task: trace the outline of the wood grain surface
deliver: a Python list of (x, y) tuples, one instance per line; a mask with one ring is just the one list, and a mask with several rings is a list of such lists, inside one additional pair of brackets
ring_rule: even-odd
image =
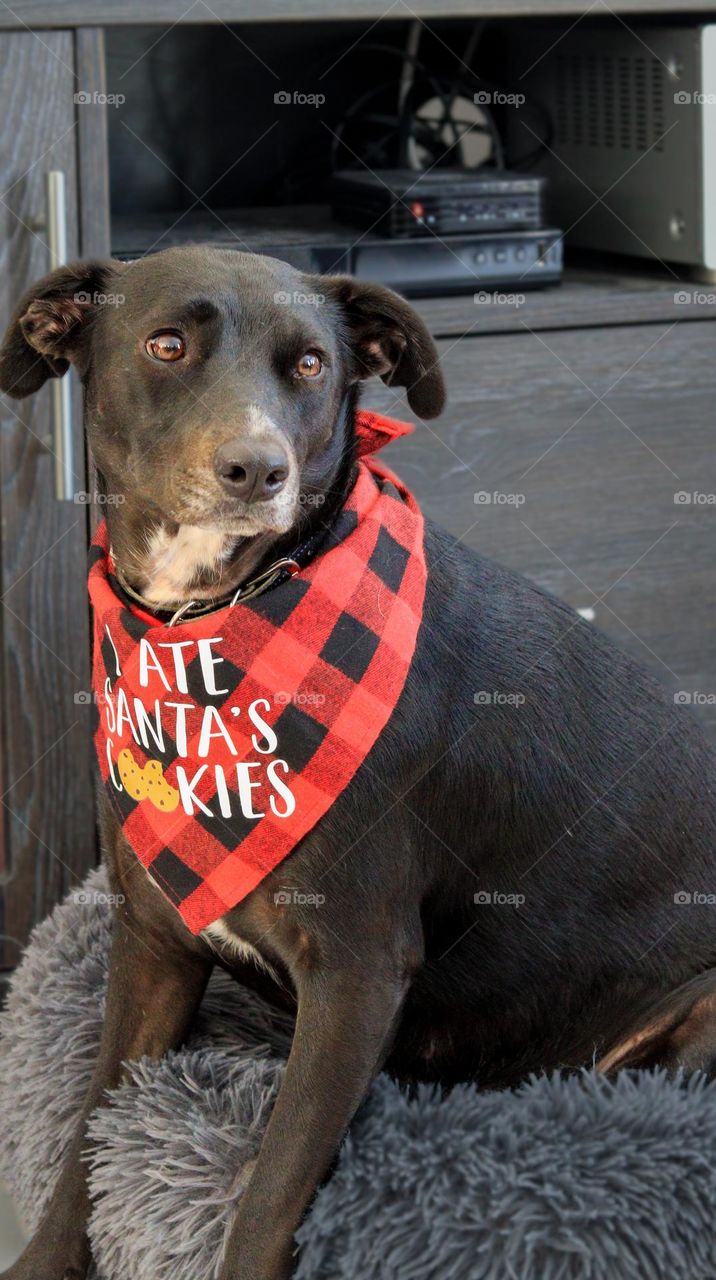
[[(2, 883), (0, 928), (3, 963), (14, 963), (29, 930), (96, 859), (90, 770), (89, 706), (74, 703), (76, 694), (88, 688), (88, 616), (85, 581), (87, 506), (54, 499), (53, 456), (42, 447), (51, 429), (50, 394), (47, 385), (31, 400), (2, 402), (0, 445), (0, 548), (2, 612), (2, 675), (0, 725), (2, 733)], [(64, 169), (67, 184), (70, 251), (76, 254), (76, 134), (73, 34), (15, 32), (0, 40), (0, 83), (3, 89), (3, 126), (0, 160), (0, 316), (3, 327), (28, 284), (48, 271), (46, 232), (33, 226), (45, 205), (44, 173), (51, 168)], [(74, 385), (77, 492), (86, 488), (78, 385)]]
[[(108, 141), (107, 110), (100, 105), (77, 111), (78, 196), (79, 228), (78, 241), (82, 257), (102, 257), (108, 254), (110, 241), (109, 224)], [(104, 31), (99, 28), (81, 28), (75, 34), (76, 86), (90, 96), (106, 94), (106, 64)]]
[[(177, 5), (175, 0), (148, 0), (140, 6), (136, 0), (54, 0), (13, 0), (13, 4), (0, 9), (0, 27), (53, 27), (91, 25), (157, 24), (267, 21), (272, 20), (303, 21), (321, 19), (380, 19), (389, 8), (393, 17), (400, 16), (400, 4), (393, 7), (381, 0), (212, 0), (210, 5), (199, 0), (193, 5)], [(577, 16), (595, 10), (590, 0), (412, 0), (403, 8), (406, 19), (417, 16), (425, 20), (452, 17), (480, 17)], [(639, 0), (610, 0), (608, 12), (635, 15), (684, 12), (706, 14), (714, 10), (710, 0)]]
[[(671, 692), (687, 692), (716, 742), (716, 573), (716, 462), (714, 414), (716, 399), (716, 327), (704, 323), (619, 327), (444, 341), (439, 344), (450, 399), (442, 419), (418, 425), (414, 435), (390, 448), (388, 460), (416, 493), (428, 514), (480, 553), (514, 568), (577, 608), (593, 609), (596, 624), (648, 665)], [(403, 399), (373, 383), (366, 401), (399, 417), (412, 418)], [(675, 501), (676, 494), (689, 494), (690, 502)]]

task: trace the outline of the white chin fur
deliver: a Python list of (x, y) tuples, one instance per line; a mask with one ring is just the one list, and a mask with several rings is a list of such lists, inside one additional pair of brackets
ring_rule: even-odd
[[(286, 441), (290, 463), (289, 478), (283, 490), (269, 502), (258, 503), (258, 507), (265, 508), (262, 519), (249, 512), (245, 518), (223, 528), (212, 528), (183, 522), (173, 535), (164, 529), (156, 529), (148, 534), (142, 568), (145, 584), (142, 589), (143, 596), (157, 607), (183, 602), (192, 597), (207, 598), (216, 593), (211, 584), (213, 579), (217, 585), (240, 537), (254, 537), (264, 533), (284, 534), (290, 530), (296, 518), (299, 492), (299, 470), (293, 450)], [(242, 434), (248, 437), (280, 434), (276, 426), (259, 405), (250, 405), (242, 421)], [(205, 576), (208, 586), (197, 592), (191, 587), (200, 575)]]
[(181, 525), (175, 534), (162, 529), (156, 530), (149, 535), (146, 559), (142, 567), (148, 578), (142, 594), (158, 606), (187, 599), (190, 586), (200, 573), (214, 574), (218, 583), (225, 564), (233, 552), (237, 539), (235, 535), (190, 525)]

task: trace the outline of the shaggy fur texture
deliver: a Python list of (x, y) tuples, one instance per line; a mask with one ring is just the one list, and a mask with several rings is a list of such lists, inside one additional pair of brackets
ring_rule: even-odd
[[(485, 1092), (461, 1085), (445, 1097), (426, 1087), (410, 1098), (381, 1076), (350, 1132), (332, 1178), (320, 1192), (299, 1236), (302, 1249), (296, 1280), (635, 1280), (712, 1280), (716, 1269), (716, 1086), (698, 1077), (682, 1085), (661, 1074), (622, 1075), (614, 1085), (586, 1073), (569, 1079), (535, 1077), (514, 1092)], [(188, 1046), (159, 1062), (135, 1064), (131, 1080), (93, 1121), (91, 1234), (100, 1277), (109, 1280), (213, 1280), (246, 1163), (255, 1155), (278, 1085), (291, 1031), (289, 1020), (278, 1018), (257, 999), (217, 972)], [(36, 931), (17, 975), (3, 1020), (0, 1087), (0, 1171), (14, 1193), (28, 1228), (36, 1225), (68, 1141), (98, 1044), (106, 973), (110, 909), (98, 896), (107, 888), (101, 871)]]

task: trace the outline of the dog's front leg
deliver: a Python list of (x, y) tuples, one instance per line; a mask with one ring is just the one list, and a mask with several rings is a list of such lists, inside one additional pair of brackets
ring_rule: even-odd
[(91, 1257), (85, 1228), (90, 1209), (83, 1152), (86, 1146), (86, 1124), (89, 1114), (105, 1101), (106, 1091), (120, 1083), (123, 1062), (145, 1056), (160, 1057), (184, 1038), (202, 996), (212, 965), (201, 956), (153, 935), (142, 936), (142, 926), (132, 917), (126, 903), (115, 912), (106, 1009), (99, 1055), (74, 1137), (47, 1210), (34, 1236), (21, 1257), (0, 1280), (80, 1280), (84, 1277)]
[(230, 1235), (219, 1280), (285, 1280), (292, 1271), (294, 1234), (320, 1182), (330, 1166), (346, 1130), (387, 1053), (408, 981), (405, 971), (391, 971), (383, 956), (359, 966), (324, 969), (308, 976), (299, 989), (299, 1004), (295, 1035), (285, 1075), (248, 1187), (243, 1194)]

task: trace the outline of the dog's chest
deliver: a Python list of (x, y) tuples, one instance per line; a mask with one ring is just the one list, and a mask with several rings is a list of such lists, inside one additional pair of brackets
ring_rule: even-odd
[(255, 946), (243, 938), (226, 924), (225, 920), (221, 918), (208, 926), (202, 931), (202, 935), (215, 953), (228, 962), (253, 963), (272, 977), (276, 978), (275, 970)]

